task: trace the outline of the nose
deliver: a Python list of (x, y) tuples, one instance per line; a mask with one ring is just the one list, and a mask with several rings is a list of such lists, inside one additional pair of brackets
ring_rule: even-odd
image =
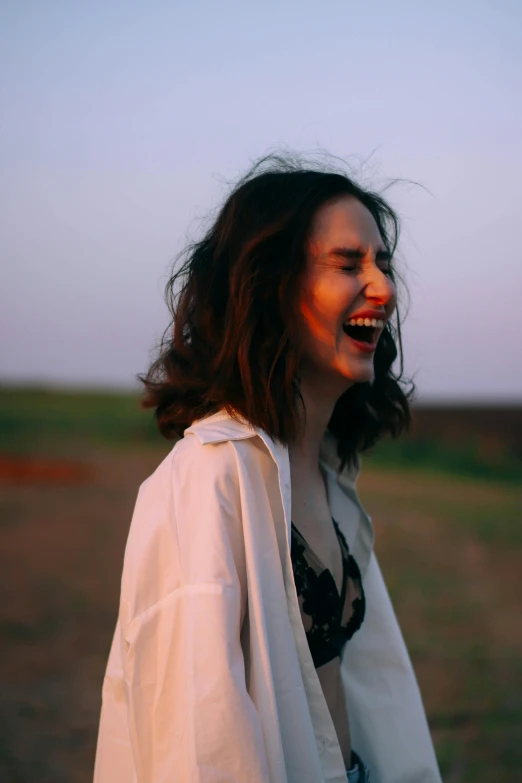
[(396, 289), (392, 279), (373, 263), (366, 271), (365, 294), (367, 298), (385, 305), (395, 297)]

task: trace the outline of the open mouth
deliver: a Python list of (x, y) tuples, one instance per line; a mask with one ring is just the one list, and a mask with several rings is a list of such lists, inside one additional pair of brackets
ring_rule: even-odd
[(351, 338), (358, 341), (368, 343), (375, 343), (378, 331), (377, 327), (367, 326), (354, 326), (346, 324), (343, 327), (343, 331)]

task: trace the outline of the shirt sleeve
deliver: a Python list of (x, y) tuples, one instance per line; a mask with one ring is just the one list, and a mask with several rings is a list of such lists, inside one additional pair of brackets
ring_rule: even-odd
[[(242, 542), (237, 466), (230, 442), (220, 450), (194, 442), (193, 436), (188, 447), (180, 449), (174, 462), (172, 488), (175, 497), (168, 520), (155, 545), (150, 532), (142, 549), (134, 543), (129, 569), (136, 578), (126, 582), (128, 596), (136, 583), (155, 601), (122, 623), (122, 652), (129, 731), (138, 783), (270, 783), (261, 722), (246, 685), (244, 657), (239, 637), (246, 596), (246, 580)], [(125, 617), (133, 603), (130, 599), (120, 610)], [(157, 579), (159, 589), (150, 586)], [(157, 504), (150, 503), (152, 514)], [(165, 571), (178, 570), (165, 576)]]

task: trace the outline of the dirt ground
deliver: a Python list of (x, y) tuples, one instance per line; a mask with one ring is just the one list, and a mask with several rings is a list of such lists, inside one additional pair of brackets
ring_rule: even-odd
[[(0, 539), (1, 600), (0, 633), (0, 781), (7, 783), (85, 783), (91, 780), (100, 706), (101, 684), (116, 616), (124, 545), (139, 485), (154, 470), (171, 446), (138, 449), (80, 448), (81, 459), (53, 462), (0, 459)], [(445, 783), (511, 783), (522, 778), (522, 650), (521, 595), (522, 491), (517, 488), (445, 477), (362, 469), (358, 490), (376, 528), (376, 549), (420, 683)]]

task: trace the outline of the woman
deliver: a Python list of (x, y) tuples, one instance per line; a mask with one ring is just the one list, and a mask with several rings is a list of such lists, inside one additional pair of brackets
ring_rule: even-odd
[[(144, 378), (144, 407), (153, 407), (161, 434), (178, 439), (172, 451), (140, 488), (126, 548), (118, 621), (105, 677), (95, 773), (95, 783), (166, 783), (343, 783), (439, 783), (440, 777), (414, 673), (374, 554), (371, 521), (360, 504), (355, 487), (360, 453), (386, 433), (396, 436), (409, 424), (409, 397), (391, 368), (401, 346), (394, 262), (399, 220), (384, 199), (360, 187), (343, 172), (311, 169), (296, 160), (270, 156), (261, 160), (233, 190), (204, 239), (189, 248), (187, 262), (166, 286), (174, 319), (158, 358)], [(175, 303), (173, 286), (182, 273), (187, 277)]]

